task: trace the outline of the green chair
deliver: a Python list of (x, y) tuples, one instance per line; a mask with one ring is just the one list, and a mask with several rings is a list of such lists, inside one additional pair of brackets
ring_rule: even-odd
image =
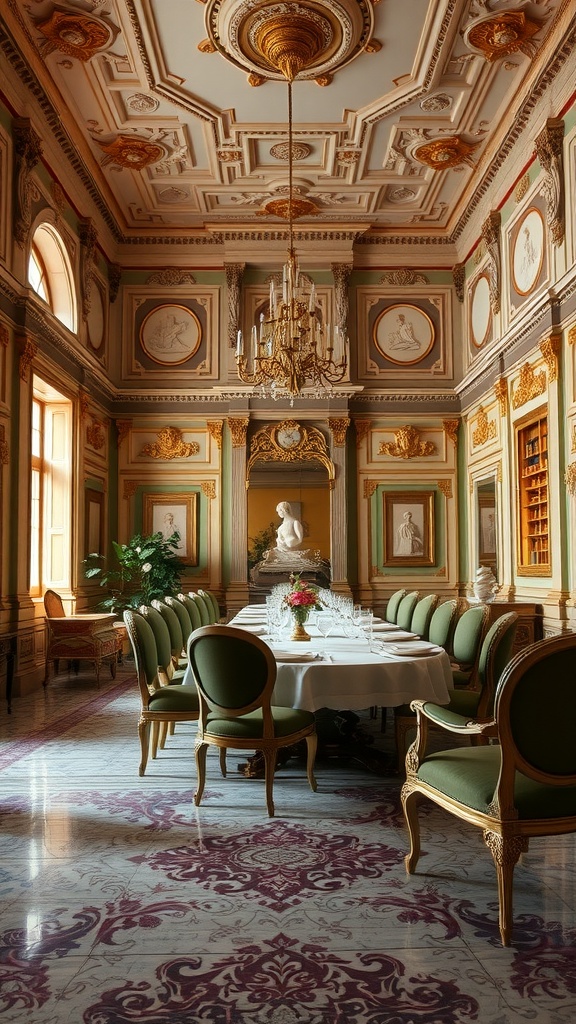
[(186, 607), (177, 597), (170, 596), (166, 596), (164, 602), (168, 607), (172, 609), (177, 616), (179, 621), (183, 640), (183, 649), (186, 653), (188, 638), (193, 629), (190, 616)]
[(401, 600), (397, 612), (396, 623), (401, 630), (411, 630), (412, 617), (419, 598), (419, 591), (414, 591), (406, 594)]
[(158, 660), (157, 667), (161, 684), (165, 685), (182, 683), (185, 669), (176, 668), (172, 651), (172, 643), (169, 628), (159, 610), (155, 607), (142, 605), (138, 610), (146, 619), (152, 629), (155, 638)]
[(202, 622), (198, 605), (189, 595), (181, 593), (177, 595), (176, 600), (181, 603), (186, 610), (191, 624), (191, 632), (201, 627), (203, 623)]
[[(493, 857), (498, 881), (499, 929), (503, 946), (511, 945), (513, 921), (513, 873), (520, 854), (527, 850), (529, 838), (576, 832), (576, 685), (576, 633), (570, 633), (541, 641), (520, 652), (505, 669), (497, 688), (492, 717), (474, 722), (436, 705), (419, 701), (413, 702), (418, 724), (417, 738), (406, 759), (407, 777), (402, 789), (402, 802), (410, 839), (410, 851), (405, 860), (407, 873), (414, 874), (420, 855), (420, 842), (417, 804), (425, 796), (449, 813), (482, 829), (484, 840)], [(427, 753), (428, 722), (460, 737), (466, 735), (497, 741), (486, 745), (458, 747)]]
[[(313, 770), (317, 743), (315, 719), (312, 712), (292, 708), (271, 706), (271, 697), (276, 678), (276, 663), (270, 647), (257, 637), (230, 626), (213, 625), (199, 629), (189, 637), (188, 652), (191, 670), (196, 681), (200, 703), (200, 717), (195, 748), (198, 782), (194, 799), (196, 806), (200, 805), (205, 783), (207, 747), (214, 744), (223, 753), (229, 748), (261, 751), (264, 758), (266, 803), (269, 816), (274, 816), (273, 789), (274, 773), (278, 749), (294, 745), (305, 738), (307, 746), (307, 776), (312, 791), (317, 790)], [(221, 755), (220, 762), (222, 773), (226, 775), (225, 764)]]
[(188, 596), (195, 602), (199, 612), (202, 626), (213, 624), (214, 612), (211, 604), (207, 602), (204, 598), (197, 593), (189, 592)]
[(423, 639), (427, 641), (431, 619), (439, 601), (439, 596), (436, 594), (430, 594), (417, 601), (413, 613), (410, 627), (411, 631), (419, 635)]
[(162, 601), (154, 599), (151, 603), (153, 608), (160, 612), (169, 629), (172, 657), (174, 667), (184, 669), (187, 664), (184, 645), (184, 639), (179, 617), (173, 608), (169, 606), (166, 600)]
[(215, 596), (212, 592), (200, 589), (198, 593), (207, 603), (211, 605), (213, 615), (212, 622), (215, 623), (219, 622), (221, 618), (221, 614), (219, 604)]
[(428, 632), (428, 641), (438, 646), (442, 647), (446, 650), (451, 650), (452, 636), (458, 616), (458, 601), (454, 599), (444, 602), (437, 607), (434, 612), (430, 621)]
[(475, 687), (479, 659), (482, 641), (489, 616), (489, 609), (487, 605), (480, 604), (465, 610), (458, 620), (453, 634), (452, 647), (450, 652), (453, 665), (453, 681), (455, 686), (464, 686)]
[(393, 593), (387, 602), (386, 611), (386, 621), (396, 624), (397, 620), (398, 609), (401, 601), (406, 595), (407, 593), (406, 589), (400, 589)]
[(199, 714), (199, 702), (196, 686), (168, 686), (162, 684), (158, 671), (158, 662), (159, 658), (154, 633), (148, 619), (138, 612), (126, 610), (123, 616), (128, 636), (132, 646), (141, 701), (141, 707), (138, 728), (141, 752), (139, 775), (144, 775), (150, 750), (152, 758), (156, 758), (160, 728), (165, 731), (169, 726), (179, 722), (197, 721)]

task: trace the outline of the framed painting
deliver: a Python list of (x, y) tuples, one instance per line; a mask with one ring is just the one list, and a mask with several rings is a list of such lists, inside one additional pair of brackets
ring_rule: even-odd
[(384, 509), (384, 552), (383, 565), (388, 566), (422, 566), (435, 564), (434, 539), (434, 491), (408, 492), (388, 492), (383, 493)]
[(175, 551), (176, 555), (189, 565), (198, 565), (197, 509), (198, 494), (146, 494), (144, 498), (143, 519), (143, 528), (146, 535), (160, 533), (168, 540), (176, 531), (179, 536), (179, 543)]
[(104, 496), (102, 492), (86, 488), (85, 493), (85, 532), (84, 536), (85, 556), (93, 553), (104, 554)]
[(470, 332), (473, 345), (477, 348), (481, 348), (489, 337), (491, 326), (491, 314), (489, 281), (487, 274), (481, 274), (473, 284), (470, 297)]
[(396, 304), (385, 309), (377, 318), (374, 324), (374, 343), (379, 352), (387, 359), (394, 363), (402, 365), (410, 365), (420, 362), (432, 349), (435, 339), (435, 331), (433, 322), (423, 310), (413, 304)]
[(545, 236), (544, 221), (539, 209), (532, 207), (526, 213), (520, 221), (513, 236), (512, 245), (512, 276), (514, 288), (519, 295), (528, 295), (537, 284), (543, 264)]
[(478, 560), (480, 565), (486, 565), (492, 568), (496, 567), (497, 541), (495, 496), (478, 493)]
[(201, 343), (202, 331), (200, 321), (193, 311), (182, 305), (163, 304), (150, 311), (143, 321), (140, 330), (140, 342), (147, 355), (157, 363), (165, 365), (177, 365), (185, 362), (196, 353)]

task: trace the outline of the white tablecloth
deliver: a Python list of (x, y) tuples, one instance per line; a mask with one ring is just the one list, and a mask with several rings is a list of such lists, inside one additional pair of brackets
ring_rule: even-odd
[[(367, 641), (330, 635), (326, 642), (311, 625), (306, 627), (312, 638), (310, 642), (292, 642), (286, 639), (274, 644), (268, 637), (261, 637), (275, 650), (308, 655), (329, 650), (329, 660), (322, 658), (300, 662), (278, 663), (277, 678), (273, 696), (273, 704), (314, 711), (327, 707), (337, 710), (357, 710), (375, 706), (396, 706), (414, 699), (422, 699), (441, 704), (448, 702), (453, 684), (449, 658), (445, 651), (426, 657), (397, 657), (371, 652)], [(257, 626), (257, 616), (241, 612), (229, 624), (233, 626)]]

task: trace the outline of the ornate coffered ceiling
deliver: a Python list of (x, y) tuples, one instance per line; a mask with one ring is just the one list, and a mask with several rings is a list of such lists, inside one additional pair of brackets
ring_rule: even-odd
[[(287, 190), (287, 86), (270, 56), (300, 16), (299, 48), (308, 55), (294, 83), (294, 190), (305, 212), (298, 229), (333, 237), (385, 237), (398, 243), (433, 240), (457, 253), (474, 217), (476, 234), (491, 205), (486, 191), (515, 138), (522, 151), (525, 125), (558, 69), (558, 62), (576, 29), (573, 3), (568, 0), (350, 0), (142, 0), (5, 0), (2, 13), (13, 69), (19, 67), (15, 54), (23, 56), (38, 92), (44, 90), (46, 119), (54, 118), (54, 148), (65, 132), (96, 204), (116, 239), (130, 243), (193, 234), (209, 238), (284, 237), (285, 224), (271, 212)], [(270, 25), (283, 28), (270, 42)], [(525, 148), (517, 158), (521, 167), (529, 155)]]

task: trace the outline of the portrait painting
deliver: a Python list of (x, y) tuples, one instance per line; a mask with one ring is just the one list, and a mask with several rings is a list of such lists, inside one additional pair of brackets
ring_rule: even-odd
[(144, 502), (144, 531), (146, 535), (160, 533), (168, 540), (177, 532), (178, 536), (178, 546), (174, 549), (176, 555), (188, 564), (196, 565), (198, 561), (197, 542), (197, 494), (177, 494), (171, 495), (161, 494), (146, 494)]
[(497, 539), (496, 509), (494, 496), (478, 494), (478, 554), (479, 564), (495, 568), (496, 564)]
[(384, 566), (421, 566), (434, 564), (434, 491), (422, 492), (384, 492)]
[(140, 340), (142, 347), (148, 356), (155, 362), (166, 365), (177, 365), (185, 362), (195, 354), (200, 345), (202, 333), (201, 324), (194, 312), (185, 306), (165, 304), (157, 307), (147, 314), (141, 325)]
[(545, 238), (544, 221), (541, 213), (536, 207), (529, 209), (518, 225), (512, 241), (512, 273), (513, 285), (517, 293), (521, 295), (528, 295), (534, 288), (538, 281), (542, 267), (544, 256), (544, 242)]
[(431, 319), (422, 309), (410, 304), (396, 304), (384, 310), (377, 318), (374, 325), (374, 342), (377, 348), (385, 358), (397, 364), (411, 365), (420, 361), (430, 352), (435, 340), (435, 330)]

